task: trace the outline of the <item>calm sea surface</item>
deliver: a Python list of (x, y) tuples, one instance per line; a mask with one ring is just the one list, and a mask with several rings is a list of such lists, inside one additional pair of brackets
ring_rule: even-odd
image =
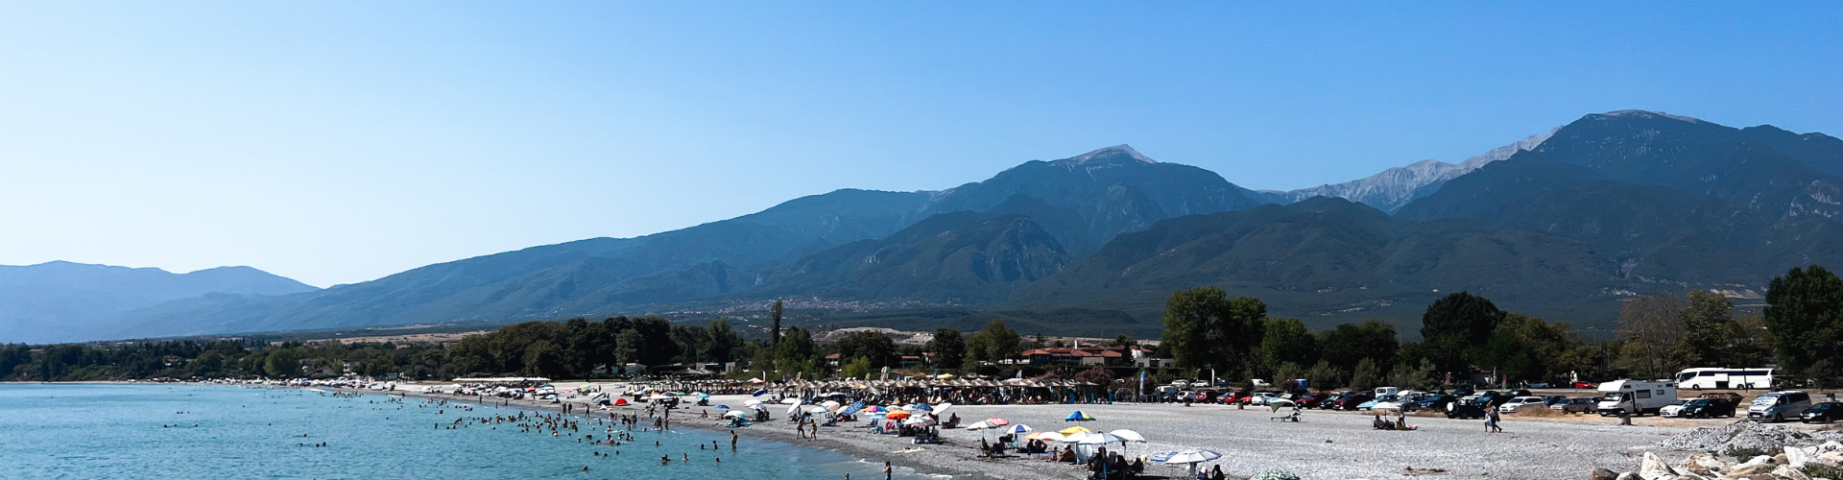
[[(451, 430), (434, 428), (464, 416), (512, 415), (517, 409), (480, 406), (469, 412), (423, 405), (416, 397), (390, 404), (380, 393), (344, 399), (312, 391), (221, 386), (0, 384), (0, 479), (173, 479), (236, 478), (265, 479), (762, 479), (881, 478), (880, 466), (830, 451), (744, 437), (739, 452), (728, 452), (728, 433), (690, 429), (669, 433), (635, 433), (638, 443), (617, 447), (578, 444), (574, 438), (522, 433), (511, 423)], [(582, 425), (582, 434), (604, 435), (590, 420)], [(714, 441), (723, 446), (723, 451), (698, 450)], [(621, 456), (595, 457), (592, 452), (610, 453), (619, 448)], [(671, 455), (671, 465), (660, 465), (661, 455)], [(296, 446), (326, 441), (325, 448)]]

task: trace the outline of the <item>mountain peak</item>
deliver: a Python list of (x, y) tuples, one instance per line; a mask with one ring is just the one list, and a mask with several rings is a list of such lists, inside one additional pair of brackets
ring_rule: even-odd
[(1091, 162), (1129, 160), (1145, 164), (1156, 164), (1157, 162), (1141, 154), (1127, 144), (1112, 146), (1099, 149), (1071, 158), (1060, 160), (1053, 163), (1084, 164)]
[(1632, 109), (1630, 110), (1620, 110), (1596, 115), (1600, 117), (1619, 118), (1648, 119), (1669, 119), (1692, 123), (1708, 123), (1698, 119), (1691, 117), (1676, 115), (1660, 112)]

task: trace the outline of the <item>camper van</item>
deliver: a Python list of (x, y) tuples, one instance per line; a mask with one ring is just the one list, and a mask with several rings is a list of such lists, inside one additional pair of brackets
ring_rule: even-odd
[(1677, 387), (1675, 383), (1667, 381), (1643, 381), (1626, 379), (1603, 383), (1596, 389), (1604, 396), (1595, 409), (1603, 416), (1608, 416), (1624, 414), (1639, 415), (1646, 413), (1656, 413), (1677, 400)]
[(1786, 391), (1765, 394), (1758, 396), (1748, 408), (1748, 416), (1750, 420), (1760, 421), (1781, 422), (1788, 418), (1798, 419), (1803, 412), (1810, 407), (1812, 403), (1808, 393), (1800, 391)]
[(1675, 380), (1680, 389), (1767, 389), (1771, 387), (1773, 379), (1773, 368), (1723, 368), (1692, 368), (1683, 370), (1676, 375)]

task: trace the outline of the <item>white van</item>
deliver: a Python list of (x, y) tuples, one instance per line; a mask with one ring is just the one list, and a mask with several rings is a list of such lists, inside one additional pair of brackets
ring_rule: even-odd
[(1806, 392), (1798, 391), (1786, 391), (1765, 394), (1758, 396), (1748, 408), (1748, 416), (1749, 420), (1762, 421), (1781, 422), (1788, 418), (1798, 419), (1802, 413), (1811, 406), (1811, 398)]
[(1597, 390), (1604, 396), (1595, 409), (1603, 416), (1608, 416), (1621, 414), (1640, 415), (1647, 413), (1657, 413), (1661, 408), (1677, 401), (1677, 386), (1671, 381), (1641, 381), (1628, 379), (1609, 382), (1600, 384)]
[(1773, 369), (1764, 367), (1756, 368), (1689, 368), (1678, 373), (1674, 379), (1681, 389), (1767, 389), (1771, 387), (1773, 379)]
[(1373, 394), (1375, 398), (1380, 398), (1392, 395), (1397, 395), (1400, 391), (1400, 389), (1396, 387), (1382, 387), (1374, 389)]

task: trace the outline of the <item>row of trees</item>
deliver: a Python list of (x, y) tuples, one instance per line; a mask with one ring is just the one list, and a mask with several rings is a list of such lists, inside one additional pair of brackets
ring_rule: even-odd
[[(1833, 272), (1816, 266), (1792, 270), (1771, 282), (1761, 316), (1736, 317), (1732, 301), (1711, 291), (1693, 291), (1683, 298), (1661, 293), (1629, 300), (1621, 311), (1617, 338), (1601, 343), (1586, 342), (1572, 326), (1502, 310), (1486, 298), (1461, 291), (1438, 299), (1423, 312), (1419, 341), (1401, 341), (1395, 325), (1376, 319), (1315, 332), (1297, 319), (1268, 317), (1264, 302), (1254, 297), (1231, 298), (1219, 287), (1205, 287), (1176, 292), (1167, 300), (1161, 354), (1168, 354), (1185, 373), (1233, 378), (1308, 378), (1319, 387), (1394, 385), (1426, 388), (1486, 371), (1511, 380), (1562, 381), (1575, 372), (1586, 378), (1661, 378), (1689, 366), (1758, 366), (1776, 362), (1786, 374), (1825, 380), (1843, 376), (1843, 281)], [(835, 374), (824, 356), (836, 353), (845, 376), (867, 377), (905, 355), (932, 355), (934, 369), (994, 374), (997, 362), (1045, 345), (1040, 335), (1029, 341), (998, 319), (970, 335), (942, 327), (925, 346), (898, 345), (882, 333), (861, 330), (824, 346), (807, 329), (775, 327), (766, 341), (747, 341), (723, 318), (701, 326), (674, 325), (662, 317), (522, 323), (465, 339), (451, 347), (376, 345), (172, 341), (100, 345), (0, 346), (0, 378), (11, 380), (95, 380), (123, 378), (249, 376), (292, 377), (314, 372), (357, 373), (378, 377), (442, 379), (465, 375), (522, 374), (560, 378), (588, 378), (602, 365), (617, 371), (626, 364), (654, 365), (749, 360), (748, 376), (820, 378)], [(1117, 344), (1133, 343), (1122, 335)]]
[(1243, 378), (1306, 378), (1325, 388), (1344, 386), (1364, 388), (1385, 384), (1426, 388), (1479, 373), (1491, 373), (1510, 380), (1562, 382), (1577, 374), (1587, 378), (1666, 378), (1683, 368), (1698, 366), (1758, 366), (1776, 362), (1784, 373), (1822, 381), (1843, 377), (1843, 324), (1843, 280), (1820, 266), (1792, 270), (1771, 282), (1762, 316), (1736, 317), (1732, 301), (1714, 291), (1690, 291), (1683, 300), (1664, 292), (1629, 300), (1622, 308), (1616, 337), (1603, 343), (1587, 342), (1568, 323), (1556, 323), (1500, 309), (1488, 299), (1465, 292), (1450, 294), (1431, 304), (1423, 314), (1419, 342), (1400, 342), (1394, 326), (1376, 318), (1315, 333), (1297, 319), (1267, 317), (1264, 302), (1254, 297), (1229, 298), (1221, 288), (1205, 287), (1175, 292), (1167, 301), (1164, 320), (1166, 344), (1179, 367), (1199, 377), (1212, 372)]

